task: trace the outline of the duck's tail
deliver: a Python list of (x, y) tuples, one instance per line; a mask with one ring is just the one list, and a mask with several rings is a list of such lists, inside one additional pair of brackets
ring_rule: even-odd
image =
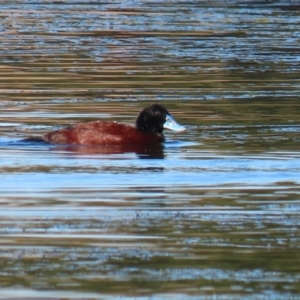
[(42, 138), (36, 137), (28, 137), (30, 138), (26, 138), (18, 141), (18, 142), (25, 143), (36, 143), (40, 144), (41, 143), (46, 144), (50, 144)]

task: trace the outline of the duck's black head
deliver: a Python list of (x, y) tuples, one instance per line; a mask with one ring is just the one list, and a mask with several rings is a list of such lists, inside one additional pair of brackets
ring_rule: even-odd
[(176, 123), (176, 122), (165, 107), (159, 104), (154, 104), (148, 107), (147, 107), (141, 111), (136, 120), (136, 128), (140, 131), (147, 133), (156, 133), (161, 134), (165, 128), (176, 131), (184, 131), (185, 129), (184, 127)]

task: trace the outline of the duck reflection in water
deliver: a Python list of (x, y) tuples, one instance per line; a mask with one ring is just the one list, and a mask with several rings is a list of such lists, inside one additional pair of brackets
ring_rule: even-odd
[[(85, 154), (108, 154), (132, 152), (138, 154), (141, 158), (146, 157), (163, 158), (164, 156), (162, 143), (166, 140), (163, 134), (163, 129), (169, 129), (178, 132), (184, 131), (186, 129), (177, 123), (172, 117), (166, 108), (159, 104), (154, 104), (141, 111), (136, 120), (135, 127), (130, 125), (115, 122), (101, 121), (95, 121), (80, 123), (70, 127), (50, 132), (39, 138), (28, 138), (21, 141), (26, 142), (43, 142), (48, 144), (61, 145), (58, 149), (63, 149), (74, 152)], [(78, 147), (80, 146), (89, 146), (87, 147)]]
[[(121, 146), (96, 146), (74, 145), (51, 145), (50, 150), (55, 151), (60, 151), (69, 152), (73, 154), (80, 155), (114, 155), (130, 153), (135, 153), (138, 157), (142, 159), (157, 158), (161, 159), (165, 157), (164, 150), (164, 146), (162, 145), (146, 146), (142, 147), (136, 146), (127, 146), (129, 145)], [(44, 143), (48, 145), (50, 143)]]

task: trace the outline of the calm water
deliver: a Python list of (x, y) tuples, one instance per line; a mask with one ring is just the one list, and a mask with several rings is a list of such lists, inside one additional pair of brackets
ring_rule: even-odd
[[(263, 1), (108, 1), (98, 5), (96, 1), (19, 1), (2, 1), (0, 5), (0, 110), (0, 298), (110, 299), (300, 299), (300, 216), (299, 89), (300, 37), (299, 30), (300, 10), (297, 2)], [(138, 112), (153, 101), (164, 104), (179, 123), (187, 127), (187, 131), (177, 134), (166, 132), (167, 141), (162, 149), (145, 153), (123, 152), (114, 148), (73, 148), (51, 145), (22, 145), (17, 140), (30, 136), (38, 136), (71, 123), (99, 119), (133, 123)]]

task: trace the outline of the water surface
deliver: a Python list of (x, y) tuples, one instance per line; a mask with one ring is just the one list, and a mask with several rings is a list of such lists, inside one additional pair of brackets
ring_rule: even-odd
[[(48, 1), (44, 3), (21, 1), (14, 3), (5, 0), (0, 6), (1, 16), (0, 35), (0, 208), (0, 295), (5, 298), (130, 299), (298, 299), (300, 291), (299, 252), (300, 172), (299, 135), (299, 7), (293, 2), (197, 1), (110, 1), (99, 4), (92, 1)], [(154, 102), (164, 104), (179, 123), (187, 127), (187, 132), (178, 133), (166, 132), (167, 141), (162, 148), (143, 152), (107, 147), (70, 147), (19, 143), (20, 139), (30, 136), (40, 136), (48, 131), (78, 122), (99, 119), (133, 123), (140, 109)]]

